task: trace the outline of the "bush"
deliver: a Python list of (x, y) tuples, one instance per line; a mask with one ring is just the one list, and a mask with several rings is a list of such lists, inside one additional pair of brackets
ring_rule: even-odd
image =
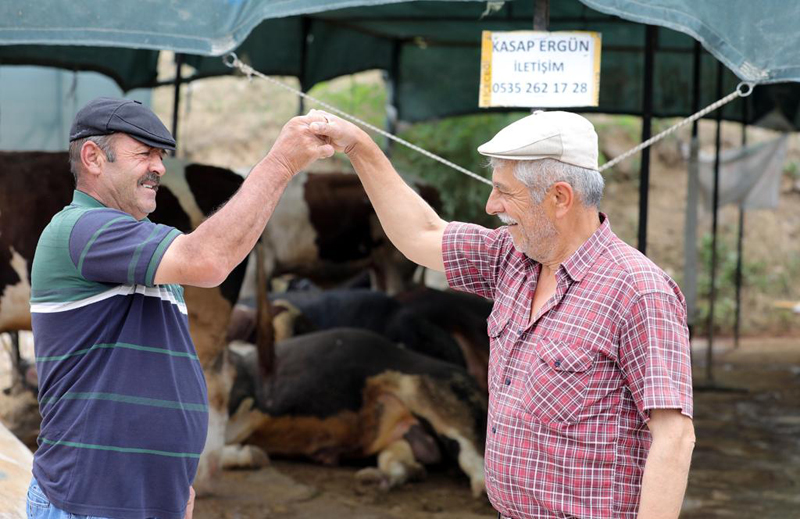
[[(735, 323), (736, 293), (736, 269), (737, 263), (736, 236), (727, 236), (719, 233), (717, 243), (716, 293), (714, 312), (714, 331), (732, 331)], [(711, 275), (710, 273), (712, 238), (711, 234), (705, 234), (701, 240), (698, 269), (702, 269), (698, 276), (697, 324), (699, 333), (707, 333), (707, 325), (710, 308)], [(766, 290), (769, 285), (773, 284), (767, 272), (766, 263), (748, 260), (745, 254), (742, 266), (742, 290), (749, 288), (756, 288), (760, 290)]]

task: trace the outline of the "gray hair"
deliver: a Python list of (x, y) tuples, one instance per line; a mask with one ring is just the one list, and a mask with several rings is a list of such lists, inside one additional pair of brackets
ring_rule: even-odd
[(70, 169), (77, 183), (81, 165), (81, 151), (84, 144), (88, 141), (94, 142), (106, 156), (108, 162), (114, 162), (116, 159), (114, 151), (113, 142), (115, 134), (105, 135), (91, 136), (70, 142), (69, 149), (69, 159)]
[(596, 170), (584, 168), (565, 163), (549, 158), (534, 160), (513, 160), (493, 158), (489, 161), (492, 168), (500, 167), (506, 162), (513, 162), (513, 175), (528, 188), (532, 197), (537, 204), (542, 202), (546, 193), (552, 185), (558, 182), (565, 182), (569, 184), (583, 204), (590, 207), (598, 207), (603, 195), (604, 180), (601, 174)]

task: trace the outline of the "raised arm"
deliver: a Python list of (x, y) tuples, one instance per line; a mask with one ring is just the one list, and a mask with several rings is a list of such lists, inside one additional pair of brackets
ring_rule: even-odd
[(320, 111), (312, 110), (309, 115), (323, 117), (323, 121), (311, 123), (311, 128), (316, 134), (327, 138), (336, 150), (346, 153), (359, 177), (387, 235), (394, 245), (409, 259), (414, 262), (437, 271), (444, 271), (442, 252), (442, 238), (447, 223), (411, 188), (399, 176), (388, 159), (370, 137), (358, 127), (336, 116)]
[(309, 124), (320, 117), (305, 116), (293, 118), (285, 125), (271, 150), (252, 170), (236, 194), (218, 211), (189, 234), (179, 236), (172, 242), (162, 258), (154, 278), (154, 284), (184, 284), (203, 287), (215, 286), (221, 283), (252, 249), (267, 223), (288, 183), (295, 174), (317, 159), (332, 156), (334, 148), (309, 130)]

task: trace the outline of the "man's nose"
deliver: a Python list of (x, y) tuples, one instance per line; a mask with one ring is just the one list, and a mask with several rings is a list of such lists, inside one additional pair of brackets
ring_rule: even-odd
[(485, 209), (489, 215), (494, 215), (503, 212), (503, 208), (499, 202), (495, 189), (493, 189), (488, 197)]
[(156, 156), (151, 162), (151, 171), (161, 176), (165, 175), (166, 169), (161, 156)]

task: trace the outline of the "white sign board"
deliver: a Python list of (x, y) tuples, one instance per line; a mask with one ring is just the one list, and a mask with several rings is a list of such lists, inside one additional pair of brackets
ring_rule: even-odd
[(479, 107), (581, 107), (598, 106), (601, 45), (601, 34), (596, 32), (560, 32), (526, 31), (500, 32), (483, 31), (482, 41)]

